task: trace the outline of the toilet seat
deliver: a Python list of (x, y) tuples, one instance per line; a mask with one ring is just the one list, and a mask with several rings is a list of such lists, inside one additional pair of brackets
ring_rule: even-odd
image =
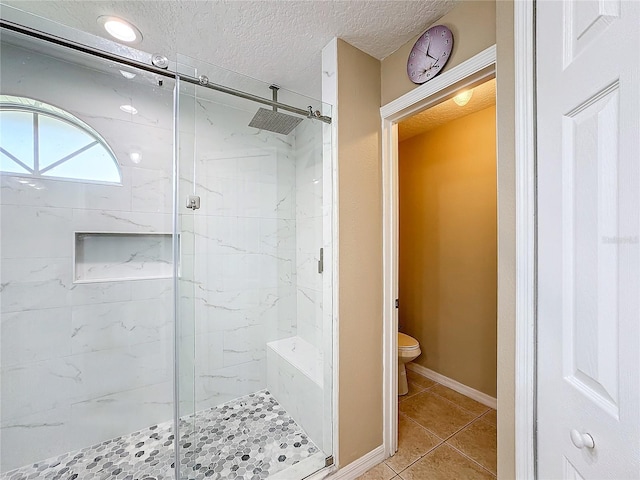
[(405, 365), (414, 360), (422, 353), (420, 349), (419, 342), (414, 338), (408, 335), (398, 332), (397, 341), (398, 339), (398, 395), (406, 395), (409, 390)]
[(415, 352), (420, 350), (419, 343), (416, 339), (408, 335), (398, 332), (398, 351), (404, 353), (408, 353)]

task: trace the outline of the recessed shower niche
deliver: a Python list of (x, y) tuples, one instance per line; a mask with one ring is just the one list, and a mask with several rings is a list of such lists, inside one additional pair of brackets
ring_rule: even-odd
[(172, 237), (170, 233), (126, 233), (104, 232), (75, 232), (74, 245), (74, 283), (80, 283), (131, 280), (170, 278), (172, 274)]

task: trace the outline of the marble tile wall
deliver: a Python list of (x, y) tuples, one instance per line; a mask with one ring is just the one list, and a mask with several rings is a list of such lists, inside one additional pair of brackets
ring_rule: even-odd
[[(171, 416), (172, 290), (170, 279), (84, 283), (73, 283), (73, 244), (75, 231), (99, 230), (104, 231), (166, 232), (171, 230), (171, 214), (143, 211), (144, 206), (132, 203), (128, 210), (102, 210), (89, 203), (79, 202), (73, 206), (55, 206), (56, 192), (86, 189), (87, 185), (51, 180), (37, 180), (41, 188), (36, 195), (31, 195), (30, 187), (4, 175), (1, 179), (0, 240), (2, 245), (0, 273), (1, 315), (1, 335), (2, 469), (8, 469), (128, 432)], [(114, 199), (127, 190), (111, 186)], [(46, 200), (46, 206), (39, 206), (40, 200)], [(45, 192), (51, 192), (51, 199), (47, 199)]]
[(224, 104), (214, 98), (183, 99), (184, 109), (193, 111), (194, 124), (189, 133), (197, 138), (193, 164), (183, 172), (185, 178), (196, 178), (195, 191), (202, 199), (202, 206), (188, 222), (192, 233), (182, 254), (193, 255), (184, 258), (183, 267), (191, 269), (194, 287), (190, 291), (194, 305), (195, 323), (183, 332), (187, 357), (193, 350), (195, 379), (182, 378), (185, 389), (193, 392), (182, 407), (182, 412), (205, 409), (266, 387), (266, 342), (296, 335), (296, 188), (295, 134), (287, 137), (247, 127), (257, 107), (244, 105), (243, 109)]
[[(318, 262), (320, 258), (320, 248), (324, 247), (323, 222), (323, 162), (322, 123), (306, 121), (296, 129), (296, 203), (295, 207), (296, 231), (296, 259), (297, 281), (296, 287), (297, 307), (297, 334), (320, 350), (323, 346), (323, 317), (322, 313), (323, 295), (323, 275), (318, 272)], [(328, 262), (325, 266), (330, 270), (331, 266)]]

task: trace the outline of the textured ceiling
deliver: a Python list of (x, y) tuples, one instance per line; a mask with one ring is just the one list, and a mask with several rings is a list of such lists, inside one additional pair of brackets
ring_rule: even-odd
[(386, 57), (453, 8), (456, 0), (400, 0), (342, 1), (320, 0), (295, 1), (273, 0), (239, 1), (175, 1), (142, 0), (130, 1), (95, 1), (73, 0), (60, 1), (2, 0), (7, 4), (89, 33), (106, 36), (96, 22), (99, 15), (115, 15), (130, 21), (142, 31), (144, 40), (135, 47), (151, 53), (161, 53), (171, 58), (180, 53), (316, 98), (320, 98), (321, 84), (321, 49), (334, 37), (342, 38), (358, 48), (379, 59)]
[(495, 91), (497, 82), (493, 79), (474, 88), (472, 96), (468, 103), (462, 107), (456, 104), (453, 99), (447, 100), (415, 115), (404, 121), (399, 123), (399, 130), (398, 135), (399, 141), (403, 141), (456, 119), (495, 105), (496, 101)]

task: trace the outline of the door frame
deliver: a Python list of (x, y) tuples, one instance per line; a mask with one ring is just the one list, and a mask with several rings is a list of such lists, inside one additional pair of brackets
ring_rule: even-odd
[[(535, 374), (535, 300), (535, 128), (534, 7), (533, 1), (515, 2), (514, 9), (515, 129), (516, 263), (516, 299), (514, 377), (515, 403), (515, 478), (535, 478)], [(397, 396), (397, 338), (398, 322), (395, 305), (398, 292), (398, 142), (397, 123), (419, 111), (452, 97), (455, 91), (465, 87), (470, 88), (496, 76), (497, 51), (494, 45), (393, 101), (381, 107), (382, 131), (383, 237), (383, 447), (386, 458), (397, 452), (398, 409)], [(502, 395), (509, 398), (514, 392), (498, 392), (498, 406)], [(503, 425), (499, 417), (499, 428), (511, 428)], [(512, 365), (505, 365), (508, 371)]]
[(536, 432), (537, 372), (536, 356), (537, 250), (536, 194), (537, 190), (536, 173), (536, 116), (535, 101), (536, 97), (535, 12), (535, 0), (514, 2), (514, 32), (515, 156), (516, 228), (516, 275), (515, 364), (515, 478), (537, 478)]
[(496, 46), (493, 45), (480, 53), (393, 101), (381, 107), (382, 127), (382, 170), (383, 192), (383, 278), (384, 292), (383, 297), (384, 387), (384, 445), (386, 457), (394, 454), (397, 449), (397, 340), (398, 322), (395, 305), (395, 301), (398, 296), (398, 250), (399, 234), (398, 215), (399, 211), (398, 184), (398, 123), (422, 110), (454, 96), (456, 91), (465, 88), (471, 88), (495, 77), (496, 69)]

